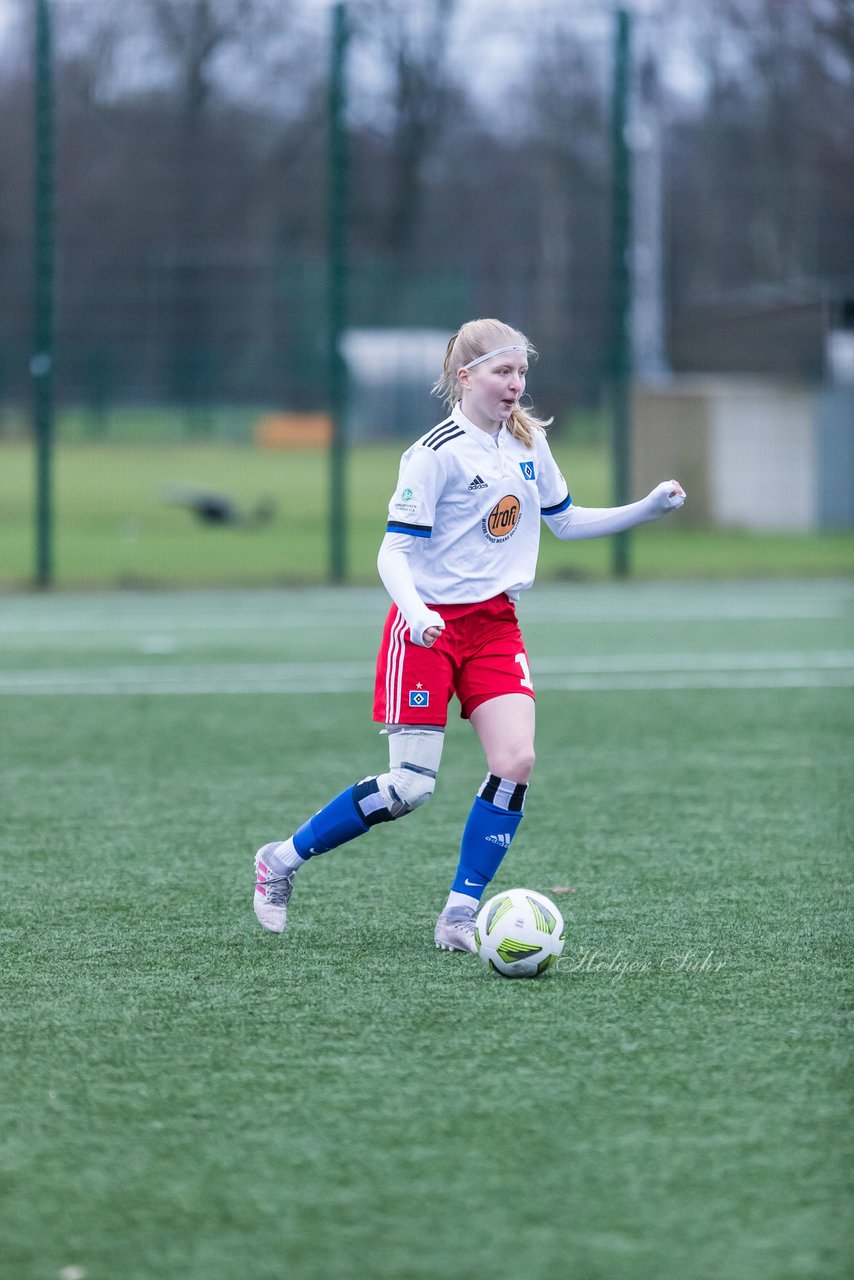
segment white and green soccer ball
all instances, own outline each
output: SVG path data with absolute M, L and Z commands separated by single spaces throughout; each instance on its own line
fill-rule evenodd
M 486 966 L 505 977 L 536 977 L 545 972 L 557 961 L 564 948 L 565 932 L 563 917 L 553 902 L 541 893 L 523 887 L 501 892 L 482 905 L 476 918 L 475 939 L 477 952 Z

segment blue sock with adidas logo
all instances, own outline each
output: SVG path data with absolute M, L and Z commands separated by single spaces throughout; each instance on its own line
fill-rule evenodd
M 487 884 L 493 879 L 521 822 L 527 785 L 507 780 L 489 773 L 480 789 L 471 809 L 463 832 L 459 862 L 451 892 L 479 901 Z

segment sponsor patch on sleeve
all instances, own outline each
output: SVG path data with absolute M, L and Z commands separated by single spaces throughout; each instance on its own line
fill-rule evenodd
M 390 510 L 401 515 L 412 515 L 417 509 L 417 503 L 418 495 L 414 489 L 410 486 L 402 486 L 395 494 L 390 505 Z

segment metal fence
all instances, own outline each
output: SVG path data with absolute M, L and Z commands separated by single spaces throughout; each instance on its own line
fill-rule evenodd
M 106 0 L 10 0 L 0 55 L 0 89 L 7 128 L 0 150 L 0 403 L 27 402 L 35 326 L 34 248 L 46 230 L 34 225 L 29 181 L 53 119 L 53 167 L 42 209 L 53 209 L 55 388 L 59 403 L 84 407 L 93 434 L 109 429 L 111 407 L 139 403 L 210 410 L 185 416 L 186 430 L 209 430 L 221 405 L 252 404 L 311 409 L 326 404 L 330 190 L 329 84 L 338 58 L 344 67 L 345 207 L 348 327 L 454 328 L 470 314 L 503 314 L 528 330 L 544 354 L 538 384 L 559 416 L 596 401 L 614 360 L 614 192 L 621 189 L 612 127 L 619 48 L 611 4 L 481 4 L 448 0 L 346 4 L 346 45 L 335 45 L 328 5 L 200 0 L 142 0 L 119 13 Z M 632 19 L 626 136 L 630 156 L 634 358 L 649 371 L 727 361 L 727 326 L 703 321 L 733 305 L 762 334 L 761 315 L 788 304 L 794 283 L 817 305 L 847 292 L 854 270 L 851 226 L 851 55 L 833 5 L 741 3 L 708 15 L 676 1 L 641 6 Z M 796 371 L 821 374 L 822 348 L 805 333 Z M 52 49 L 35 36 L 33 13 L 53 22 Z M 42 105 L 39 127 L 32 126 L 34 96 Z
M 5 0 L 0 19 L 0 434 L 52 434 L 48 415 L 59 409 L 59 435 L 247 438 L 263 413 L 330 411 L 360 437 L 416 434 L 431 408 L 422 371 L 409 358 L 414 333 L 448 333 L 475 314 L 496 314 L 525 329 L 542 353 L 534 384 L 538 408 L 556 415 L 557 430 L 616 419 L 619 444 L 621 385 L 687 371 L 770 373 L 820 381 L 832 376 L 828 357 L 854 330 L 854 185 L 854 53 L 847 0 L 735 0 L 719 7 L 661 0 L 617 6 L 605 0 L 412 0 L 141 0 L 119 8 L 107 0 Z M 385 345 L 388 377 L 373 385 L 356 360 L 343 381 L 344 353 L 369 334 Z

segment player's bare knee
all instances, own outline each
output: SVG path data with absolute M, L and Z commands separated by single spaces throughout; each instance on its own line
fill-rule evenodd
M 527 784 L 533 772 L 535 761 L 535 753 L 533 744 L 520 744 L 516 746 L 510 745 L 489 759 L 488 763 L 491 772 L 498 776 L 515 782 Z

